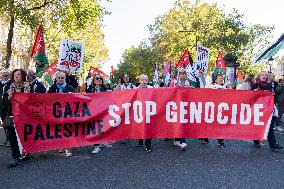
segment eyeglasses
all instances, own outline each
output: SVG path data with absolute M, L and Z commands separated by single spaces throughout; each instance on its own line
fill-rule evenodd
M 96 78 L 94 79 L 99 81 L 100 80 L 104 80 L 101 78 Z
M 129 76 L 125 76 L 122 78 L 129 78 Z
M 180 74 L 186 74 L 186 72 L 180 72 Z
M 57 79 L 65 79 L 65 77 L 57 77 Z

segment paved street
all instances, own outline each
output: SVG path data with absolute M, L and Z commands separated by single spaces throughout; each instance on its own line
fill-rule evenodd
M 25 161 L 23 165 L 14 168 L 8 169 L 6 163 L 11 159 L 11 153 L 9 148 L 0 145 L 0 188 L 6 189 L 21 188 L 105 188 L 204 188 L 267 188 L 273 189 L 275 188 L 284 189 L 284 152 L 270 152 L 267 143 L 260 149 L 255 149 L 250 141 L 226 141 L 227 148 L 223 149 L 216 146 L 217 140 L 211 140 L 209 145 L 202 144 L 196 139 L 187 140 L 191 147 L 186 152 L 182 152 L 177 148 L 172 145 L 174 141 L 164 141 L 160 139 L 153 140 L 153 153 L 147 154 L 144 149 L 136 147 L 137 141 L 132 141 L 126 145 L 115 143 L 112 148 L 103 148 L 102 152 L 96 155 L 91 154 L 92 147 L 86 147 L 73 150 L 73 156 L 68 158 L 57 152 L 53 152 L 34 154 L 31 159 Z M 281 144 L 284 144 L 284 135 L 277 134 L 277 138 Z M 0 127 L 0 141 L 3 142 L 3 129 Z

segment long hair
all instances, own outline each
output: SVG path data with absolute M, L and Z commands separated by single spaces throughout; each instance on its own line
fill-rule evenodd
M 100 76 L 98 77 L 102 78 L 102 83 L 100 87 L 102 88 L 106 88 L 104 84 L 104 80 L 102 76 L 99 74 L 95 74 L 93 78 L 92 79 L 91 87 L 94 88 L 95 86 L 94 82 L 97 76 Z
M 125 73 L 121 76 L 120 80 L 121 78 L 121 84 L 124 84 L 124 75 L 128 75 L 129 79 L 129 83 L 131 83 L 131 81 L 130 76 L 126 73 Z
M 11 74 L 11 82 L 14 83 L 15 82 L 14 77 L 15 72 L 20 71 L 21 73 L 22 78 L 23 82 L 27 82 L 27 73 L 22 69 L 16 69 L 12 71 Z

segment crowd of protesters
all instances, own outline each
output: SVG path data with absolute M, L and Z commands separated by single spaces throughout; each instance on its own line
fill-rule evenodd
M 23 92 L 24 93 L 74 93 L 78 92 L 85 93 L 96 93 L 115 90 L 129 90 L 137 88 L 153 88 L 149 83 L 147 75 L 142 75 L 140 76 L 137 84 L 131 83 L 131 81 L 128 74 L 124 74 L 113 87 L 104 84 L 104 80 L 102 76 L 96 73 L 93 77 L 89 74 L 85 80 L 85 83 L 81 86 L 79 86 L 77 78 L 69 73 L 57 71 L 54 77 L 54 84 L 47 89 L 36 77 L 36 73 L 31 70 L 16 69 L 12 71 L 6 70 L 1 70 L 0 75 L 0 104 L 1 122 L 4 129 L 6 138 L 5 139 L 4 145 L 11 147 L 13 160 L 7 165 L 10 167 L 20 165 L 23 159 L 29 157 L 29 154 L 20 154 L 19 146 L 15 129 L 13 122 L 12 107 L 11 100 L 13 93 Z M 177 73 L 172 73 L 169 82 L 166 84 L 160 79 L 159 87 L 177 87 L 200 88 L 205 88 L 206 85 L 210 88 L 218 90 L 226 89 L 249 90 L 263 90 L 270 91 L 274 94 L 275 100 L 275 107 L 273 116 L 268 134 L 268 140 L 271 151 L 279 151 L 283 147 L 276 142 L 274 131 L 283 132 L 282 123 L 282 118 L 284 111 L 284 78 L 276 82 L 274 74 L 262 71 L 256 76 L 249 74 L 243 83 L 237 86 L 233 86 L 225 83 L 225 79 L 222 74 L 212 75 L 212 84 L 206 84 L 203 72 L 199 70 L 197 77 L 197 86 L 192 85 L 188 80 L 186 71 L 183 69 L 179 69 Z M 151 139 L 146 139 L 145 142 L 141 139 L 137 141 L 139 147 L 145 147 L 147 153 L 152 152 Z M 176 138 L 174 141 L 174 145 L 179 147 L 184 151 L 188 145 L 185 138 Z M 100 152 L 102 146 L 112 147 L 111 143 L 107 143 L 103 144 L 94 144 L 93 154 L 96 154 Z M 59 152 L 65 152 L 65 156 L 72 156 L 71 149 L 63 149 Z M 222 148 L 226 147 L 225 143 L 223 139 L 218 139 L 218 146 Z M 208 138 L 201 138 L 201 142 L 206 144 L 210 143 Z M 254 141 L 255 148 L 260 148 L 261 146 L 260 141 Z M 124 140 L 120 142 L 123 143 L 129 142 Z

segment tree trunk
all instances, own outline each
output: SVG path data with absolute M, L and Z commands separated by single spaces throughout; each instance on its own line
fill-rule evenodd
M 14 29 L 15 19 L 14 15 L 12 16 L 11 16 L 9 29 L 7 42 L 6 44 L 7 48 L 6 55 L 6 60 L 5 67 L 7 70 L 10 66 L 10 62 L 12 53 L 12 44 L 14 33 Z

